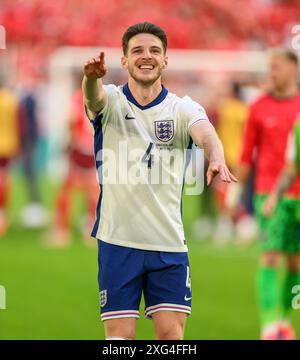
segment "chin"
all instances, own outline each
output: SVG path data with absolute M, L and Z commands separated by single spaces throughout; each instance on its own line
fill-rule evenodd
M 150 77 L 145 77 L 133 76 L 133 77 L 136 82 L 146 86 L 149 86 L 153 84 L 158 80 L 160 76 Z

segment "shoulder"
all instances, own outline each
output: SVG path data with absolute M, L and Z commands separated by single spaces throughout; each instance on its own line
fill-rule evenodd
M 259 109 L 259 108 L 264 106 L 272 101 L 272 98 L 270 94 L 263 94 L 261 95 L 249 105 L 250 109 Z
M 176 96 L 178 100 L 177 100 L 179 104 L 182 108 L 187 107 L 195 106 L 199 106 L 201 105 L 197 103 L 197 102 L 193 100 L 188 96 L 180 97 Z
M 103 88 L 108 95 L 111 95 L 116 94 L 120 92 L 122 92 L 122 88 L 121 86 L 117 86 L 114 84 L 105 84 L 107 85 L 103 85 Z
M 185 96 L 181 98 L 178 97 L 178 108 L 181 114 L 184 115 L 190 116 L 197 117 L 200 119 L 207 119 L 207 116 L 204 107 L 197 102 L 193 100 L 188 96 Z

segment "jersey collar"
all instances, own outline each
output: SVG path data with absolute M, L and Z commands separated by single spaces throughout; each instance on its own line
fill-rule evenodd
M 168 90 L 162 85 L 162 89 L 160 93 L 153 101 L 148 104 L 144 106 L 140 105 L 133 96 L 129 88 L 128 83 L 127 83 L 122 87 L 123 92 L 127 99 L 129 101 L 135 105 L 142 110 L 145 110 L 150 108 L 159 104 L 165 99 L 168 94 Z

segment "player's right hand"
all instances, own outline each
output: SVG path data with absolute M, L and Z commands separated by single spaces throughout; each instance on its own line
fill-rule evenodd
M 93 78 L 95 79 L 104 77 L 107 71 L 107 70 L 104 59 L 104 52 L 100 52 L 99 56 L 95 58 L 93 58 L 87 62 L 86 63 L 83 70 L 84 74 L 87 78 Z
M 278 199 L 276 195 L 275 194 L 271 194 L 267 199 L 264 204 L 263 207 L 263 212 L 266 217 L 271 217 L 273 214 L 276 208 L 278 201 Z

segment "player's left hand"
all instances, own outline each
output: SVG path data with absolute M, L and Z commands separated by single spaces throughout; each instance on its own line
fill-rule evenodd
M 207 175 L 207 185 L 209 186 L 212 182 L 213 178 L 218 175 L 220 176 L 221 181 L 229 183 L 234 182 L 238 182 L 238 181 L 234 175 L 230 172 L 226 165 L 223 161 L 211 161 L 208 168 Z

